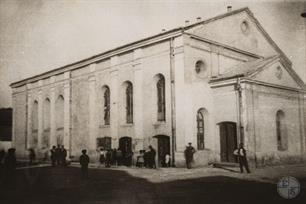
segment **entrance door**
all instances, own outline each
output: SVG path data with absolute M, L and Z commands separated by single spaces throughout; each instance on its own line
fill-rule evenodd
M 165 158 L 166 154 L 169 154 L 170 156 L 170 140 L 169 136 L 161 135 L 157 135 L 159 136 L 154 136 L 157 138 L 158 142 L 157 141 L 158 145 L 158 162 L 159 166 L 165 166 Z
M 122 158 L 123 156 L 122 160 L 123 164 L 127 166 L 130 166 L 132 162 L 132 138 L 128 137 L 123 137 L 119 139 L 119 148 L 122 152 Z
M 234 151 L 237 147 L 237 134 L 236 123 L 232 122 L 223 122 L 219 124 L 220 128 L 220 136 L 221 156 L 221 162 L 237 162 L 237 158 L 235 157 L 233 153 Z

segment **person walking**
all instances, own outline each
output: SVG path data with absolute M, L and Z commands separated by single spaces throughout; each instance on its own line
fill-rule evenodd
M 246 155 L 246 151 L 244 147 L 244 144 L 242 143 L 239 144 L 238 153 L 238 157 L 240 169 L 241 173 L 243 173 L 243 168 L 244 166 L 247 172 L 247 173 L 251 173 L 250 172 L 247 159 Z
M 90 161 L 90 159 L 88 155 L 86 154 L 87 150 L 85 149 L 82 150 L 82 154 L 79 159 L 79 160 L 81 167 L 81 174 L 83 179 L 87 179 L 88 177 L 88 165 Z
M 186 148 L 184 152 L 185 155 L 186 165 L 188 169 L 191 169 L 191 164 L 193 160 L 193 156 L 195 152 L 195 150 L 193 146 L 192 147 L 192 143 L 188 143 L 188 147 L 187 145 Z

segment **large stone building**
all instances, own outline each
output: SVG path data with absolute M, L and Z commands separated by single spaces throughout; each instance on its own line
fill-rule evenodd
M 245 142 L 250 162 L 259 165 L 282 162 L 301 162 L 306 155 L 305 132 L 305 85 L 292 68 L 291 62 L 264 30 L 248 8 L 243 8 L 203 21 L 198 18 L 196 23 L 164 32 L 114 49 L 63 67 L 10 84 L 13 90 L 13 144 L 16 148 L 18 157 L 25 157 L 29 148 L 34 148 L 39 152 L 49 149 L 52 145 L 61 144 L 65 145 L 71 158 L 77 159 L 81 149 L 87 148 L 93 159 L 98 147 L 116 148 L 120 147 L 123 151 L 138 151 L 152 145 L 157 149 L 159 162 L 166 153 L 170 153 L 177 166 L 182 165 L 184 161 L 183 152 L 187 143 L 191 142 L 197 150 L 194 161 L 198 165 L 205 165 L 210 162 L 235 162 L 233 151 L 239 142 Z

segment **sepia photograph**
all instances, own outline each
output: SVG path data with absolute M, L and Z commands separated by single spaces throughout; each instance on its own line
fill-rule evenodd
M 41 0 L 0 0 L 0 204 L 194 204 L 257 204 L 306 203 L 306 0 Z

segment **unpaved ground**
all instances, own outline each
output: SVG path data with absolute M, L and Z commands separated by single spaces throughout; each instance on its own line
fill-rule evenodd
M 142 169 L 122 167 L 109 169 L 94 167 L 90 169 L 89 175 L 89 179 L 83 181 L 80 177 L 80 169 L 76 167 L 46 167 L 18 169 L 13 180 L 8 183 L 0 183 L 0 203 L 41 203 L 45 204 L 50 203 L 54 204 L 69 203 L 129 203 L 127 204 L 141 203 L 231 203 L 235 204 L 240 203 L 305 203 L 306 199 L 306 183 L 305 166 L 301 165 L 281 167 L 271 167 L 263 169 L 256 169 L 250 174 L 241 174 L 221 169 L 209 168 L 198 168 L 189 170 L 181 168 L 157 169 Z M 292 200 L 285 200 L 278 195 L 276 189 L 276 183 L 279 178 L 288 175 L 294 176 L 298 178 L 301 184 L 301 192 L 299 196 Z

